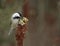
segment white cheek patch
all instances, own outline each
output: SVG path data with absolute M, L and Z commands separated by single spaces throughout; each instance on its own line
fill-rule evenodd
M 12 15 L 12 19 L 13 18 L 16 16 L 20 17 L 21 16 L 17 13 L 15 13 Z

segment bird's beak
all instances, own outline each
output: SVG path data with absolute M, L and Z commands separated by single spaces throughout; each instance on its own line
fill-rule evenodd
M 19 24 L 23 26 L 24 25 L 28 22 L 28 19 L 25 17 L 22 18 L 24 19 L 20 19 Z

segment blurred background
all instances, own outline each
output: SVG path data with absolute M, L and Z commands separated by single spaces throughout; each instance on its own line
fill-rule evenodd
M 14 38 L 14 35 L 12 33 L 9 37 L 8 34 L 8 33 L 10 29 L 10 19 L 11 15 L 15 12 L 21 11 L 23 3 L 23 0 L 0 0 L 0 46 L 15 46 L 16 45 L 15 42 L 16 42 Z
M 27 0 L 26 1 L 28 1 L 28 7 L 29 5 L 28 9 L 29 7 L 28 13 L 29 11 L 28 19 L 29 17 L 28 28 L 28 29 L 25 36 L 24 42 L 24 46 L 60 46 L 60 0 Z M 10 28 L 9 22 L 10 24 L 10 18 L 13 13 L 19 11 L 19 12 L 22 11 L 23 6 L 25 3 L 25 0 L 5 0 L 0 0 L 0 46 L 16 46 L 16 41 L 14 35 L 15 34 L 11 34 L 11 36 L 9 36 L 7 35 Z

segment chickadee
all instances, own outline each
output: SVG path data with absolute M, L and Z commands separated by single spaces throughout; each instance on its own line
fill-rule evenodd
M 11 27 L 8 34 L 9 36 L 11 34 L 14 29 L 15 31 L 19 23 L 22 27 L 25 23 L 26 25 L 26 22 L 29 20 L 25 17 L 23 17 L 23 14 L 19 12 L 15 13 L 11 16 Z
M 19 20 L 23 18 L 21 13 L 17 12 L 18 13 L 14 13 L 11 17 L 11 27 L 8 34 L 9 36 L 11 34 L 13 30 L 15 30 L 19 22 Z

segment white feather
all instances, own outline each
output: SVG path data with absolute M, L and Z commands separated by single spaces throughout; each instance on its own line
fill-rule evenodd
M 11 18 L 11 27 L 8 34 L 9 36 L 15 28 L 16 30 L 17 24 L 18 26 L 19 19 L 13 19 L 14 17 L 19 16 L 19 17 L 21 16 L 17 13 L 14 13 Z

